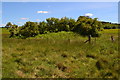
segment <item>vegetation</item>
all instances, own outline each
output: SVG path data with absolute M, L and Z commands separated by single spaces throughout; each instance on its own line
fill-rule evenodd
M 104 30 L 105 29 L 120 29 L 120 23 L 119 25 L 115 23 L 107 22 L 102 22 Z
M 38 35 L 34 37 L 30 37 L 26 39 L 9 38 L 8 30 L 4 27 L 2 30 L 2 40 L 3 44 L 2 51 L 3 52 L 2 65 L 3 78 L 114 78 L 114 80 L 118 80 L 119 76 L 117 75 L 120 74 L 119 59 L 120 57 L 118 53 L 118 29 L 116 29 L 104 30 L 99 33 L 103 34 L 95 41 L 92 38 L 91 44 L 87 44 L 83 43 L 87 38 L 88 37 L 83 37 L 71 31 L 72 32 L 61 31 L 63 32 L 44 34 L 38 34 Z M 115 40 L 114 42 L 111 42 L 110 37 L 112 35 L 113 35 Z
M 80 16 L 77 21 L 76 24 L 75 29 L 74 27 L 74 32 L 78 32 L 77 33 L 82 35 L 83 36 L 88 36 L 88 40 L 90 43 L 91 39 L 91 35 L 93 37 L 98 37 L 101 35 L 97 32 L 101 30 L 101 25 L 102 25 L 98 20 L 97 22 L 97 18 L 93 19 L 92 19 L 88 17 L 86 17 Z
M 18 27 L 17 25 L 9 23 L 5 26 L 9 26 L 9 28 L 4 28 L 2 29 L 2 33 L 3 39 L 2 37 L 3 46 L 2 50 L 3 54 L 3 59 L 2 57 L 3 65 L 2 70 L 3 74 L 3 78 L 114 78 L 115 80 L 119 79 L 118 74 L 120 74 L 119 60 L 120 56 L 118 54 L 118 33 L 119 29 L 112 28 L 107 29 L 108 26 L 113 27 L 113 26 L 118 28 L 118 24 L 115 24 L 99 21 L 95 18 L 93 19 L 87 16 L 81 16 L 76 20 L 75 20 L 71 18 L 64 17 L 60 19 L 56 18 L 47 18 L 46 21 L 41 22 L 37 23 L 38 22 L 32 22 L 28 21 L 23 25 Z M 91 44 L 86 44 L 86 42 L 88 42 Z M 95 38 L 98 37 L 97 39 Z
M 19 27 L 16 25 L 14 24 L 13 26 L 10 22 L 5 26 L 11 26 L 10 31 L 10 37 L 25 38 L 37 36 L 39 34 L 54 33 L 60 32 L 63 31 L 69 32 L 70 31 L 77 33 L 83 36 L 88 36 L 90 42 L 91 37 L 98 37 L 100 36 L 99 31 L 100 31 L 104 28 L 103 27 L 106 27 L 107 24 L 109 26 L 113 26 L 113 24 L 111 25 L 107 23 L 106 24 L 100 21 L 96 20 L 98 19 L 96 18 L 93 19 L 87 16 L 81 16 L 79 17 L 78 17 L 77 21 L 71 18 L 64 17 L 60 19 L 52 17 L 53 18 L 47 18 L 45 23 L 45 21 L 37 23 L 38 22 L 31 22 L 29 21 L 24 24 L 24 25 Z M 105 26 L 103 25 L 104 24 L 105 24 Z M 114 26 L 116 26 L 115 24 Z
M 7 28 L 12 27 L 12 23 L 10 22 L 8 22 L 5 27 Z

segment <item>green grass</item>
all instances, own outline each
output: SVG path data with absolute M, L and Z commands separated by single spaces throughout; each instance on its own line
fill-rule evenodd
M 1 30 L 3 34 L 9 34 L 9 29 L 5 28 L 1 29 L 3 28 L 0 28 L 0 32 Z
M 116 30 L 106 30 L 103 31 L 101 37 L 97 38 L 95 42 L 95 40 L 96 39 L 92 38 L 92 42 L 91 44 L 85 43 L 83 42 L 88 38 L 85 38 L 71 32 L 67 32 L 53 33 L 43 35 L 39 35 L 34 38 L 22 39 L 9 38 L 9 35 L 8 30 L 4 29 L 2 33 L 2 39 L 3 47 L 2 45 L 3 58 L 2 62 L 3 68 L 2 66 L 3 74 L 3 78 L 118 78 L 118 74 L 120 74 L 120 71 L 118 63 L 119 59 L 118 52 L 118 36 Z M 114 35 L 115 41 L 115 42 L 110 41 L 110 35 Z
M 101 32 L 104 33 L 116 33 L 117 34 L 120 30 L 118 29 L 105 29 Z

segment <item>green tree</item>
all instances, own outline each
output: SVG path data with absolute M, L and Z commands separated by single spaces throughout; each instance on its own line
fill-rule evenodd
M 8 28 L 12 27 L 12 23 L 10 22 L 8 22 L 5 27 L 8 29 Z
M 31 22 L 29 21 L 25 23 L 20 29 L 19 34 L 20 36 L 24 36 L 25 38 L 29 37 L 33 37 L 37 35 L 38 34 L 39 34 L 38 26 L 36 22 Z
M 72 31 L 73 31 L 76 21 L 74 19 L 70 18 L 69 21 L 68 26 L 69 24 L 69 30 Z
M 39 34 L 43 34 L 47 32 L 48 28 L 47 30 L 47 23 L 43 21 L 44 22 L 41 22 L 39 23 L 38 28 Z
M 69 20 L 70 19 L 66 17 L 62 17 L 64 18 L 61 18 L 59 22 L 59 26 L 58 30 L 61 31 L 70 31 Z
M 48 28 L 48 31 L 53 32 L 58 32 L 58 25 L 59 19 L 57 18 L 51 17 L 53 18 L 48 18 L 46 19 Z
M 83 36 L 87 36 L 88 38 L 89 39 L 85 42 L 88 42 L 88 40 L 90 44 L 91 40 L 91 37 L 99 37 L 100 35 L 99 31 L 100 31 L 101 24 L 98 20 L 97 22 L 97 18 L 92 19 L 92 18 L 84 16 L 80 16 L 77 21 L 76 24 L 75 29 L 74 27 L 74 32 L 76 32 L 81 35 Z
M 10 33 L 10 37 L 18 36 L 19 31 L 18 26 L 19 25 L 13 24 L 12 27 L 11 26 L 9 31 Z

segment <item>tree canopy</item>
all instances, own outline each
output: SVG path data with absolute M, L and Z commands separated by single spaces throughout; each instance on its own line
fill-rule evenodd
M 7 28 L 12 27 L 12 23 L 10 22 L 8 22 L 5 27 Z
M 5 25 L 9 27 L 10 27 L 10 37 L 18 37 L 22 38 L 33 37 L 39 34 L 43 34 L 55 32 L 55 33 L 57 32 L 64 31 L 68 31 L 66 32 L 71 31 L 77 33 L 83 36 L 90 36 L 91 34 L 91 37 L 98 37 L 100 36 L 99 31 L 101 31 L 102 28 L 110 25 L 111 26 L 114 26 L 114 29 L 117 24 L 115 24 L 105 23 L 101 21 L 98 21 L 97 18 L 91 18 L 87 16 L 79 16 L 77 20 L 70 18 L 65 17 L 61 18 L 57 18 L 51 17 L 52 18 L 47 18 L 46 21 L 38 22 L 40 23 L 36 22 L 33 22 L 29 21 L 27 22 L 23 25 L 18 27 L 18 25 L 13 24 L 12 26 L 11 22 L 9 22 Z
M 97 21 L 97 18 L 92 19 L 92 18 L 84 16 L 80 16 L 78 19 L 74 28 L 74 32 L 76 32 L 83 36 L 87 36 L 91 35 L 93 37 L 99 37 L 99 32 L 97 32 L 101 30 L 101 26 L 102 26 L 101 22 Z

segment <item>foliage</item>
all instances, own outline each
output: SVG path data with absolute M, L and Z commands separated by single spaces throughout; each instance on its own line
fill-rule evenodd
M 12 23 L 10 22 L 8 22 L 5 27 L 7 28 L 12 27 Z
M 10 34 L 10 37 L 18 36 L 19 31 L 19 27 L 18 26 L 14 24 L 13 26 L 12 24 L 12 28 L 11 26 L 9 30 Z
M 23 25 L 18 27 L 18 26 L 14 24 L 13 26 L 10 22 L 5 25 L 10 27 L 11 25 L 10 32 L 10 37 L 24 38 L 33 37 L 34 37 L 40 34 L 54 33 L 60 32 L 62 31 L 71 32 L 71 31 L 79 34 L 83 36 L 99 37 L 100 35 L 100 31 L 104 28 L 102 27 L 106 28 L 107 26 L 112 27 L 110 26 L 115 26 L 111 28 L 114 28 L 115 29 L 117 24 L 114 25 L 114 24 L 105 23 L 97 20 L 97 18 L 95 18 L 93 19 L 87 16 L 79 16 L 77 21 L 71 18 L 64 17 L 59 19 L 58 18 L 50 17 L 52 18 L 47 18 L 46 21 L 38 22 L 40 23 L 34 22 L 29 21 L 27 22 Z
M 105 29 L 120 29 L 120 24 L 113 23 L 109 22 L 100 22 L 104 25 L 102 27 Z
M 51 17 L 53 18 L 48 18 L 46 19 L 47 23 L 47 27 L 48 27 L 47 31 L 52 32 L 58 32 L 58 27 L 59 19 L 57 18 Z
M 80 16 L 77 21 L 76 25 L 74 29 L 74 31 L 78 33 L 83 36 L 87 36 L 91 35 L 93 37 L 98 37 L 99 35 L 98 31 L 102 30 L 101 29 L 101 25 L 102 25 L 98 20 L 97 22 L 97 18 L 91 19 L 93 18 L 86 17 L 84 16 Z
M 37 35 L 38 33 L 39 35 L 38 24 L 34 22 L 29 22 L 31 21 L 27 22 L 21 27 L 19 27 L 19 29 L 18 33 L 17 33 L 19 37 L 25 37 L 23 38 L 29 37 L 33 37 Z

